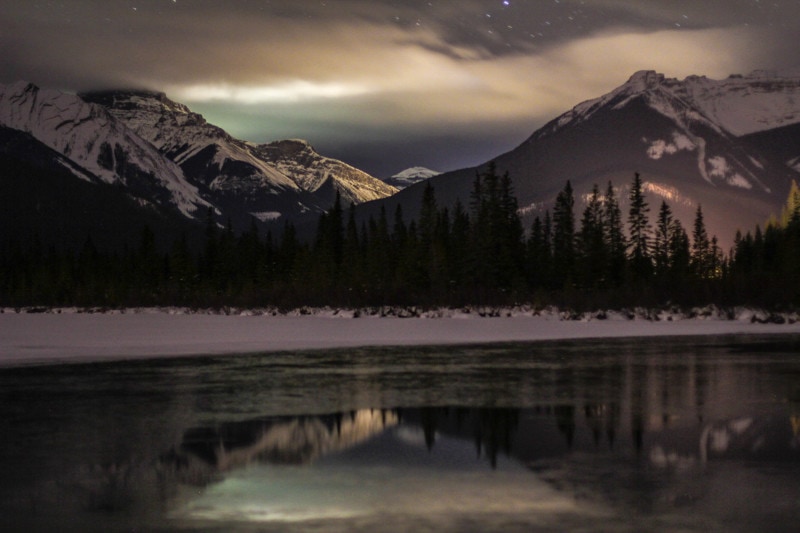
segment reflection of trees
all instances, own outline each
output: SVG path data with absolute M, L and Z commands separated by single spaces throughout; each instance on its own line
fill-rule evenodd
M 597 403 L 591 404 L 587 402 L 584 406 L 584 415 L 587 423 L 592 433 L 595 448 L 599 448 L 604 432 L 608 443 L 608 448 L 613 450 L 617 426 L 619 422 L 619 403 L 615 401 L 606 403 Z
M 512 449 L 512 438 L 519 422 L 519 411 L 515 409 L 498 409 L 494 410 L 481 410 L 479 423 L 476 429 L 475 443 L 482 443 L 486 454 L 493 468 L 497 466 L 497 457 L 500 450 L 507 455 L 511 455 Z
M 461 408 L 422 408 L 418 409 L 405 409 L 401 411 L 401 419 L 405 422 L 419 424 L 423 431 L 426 445 L 430 451 L 436 443 L 436 435 L 440 433 L 463 438 L 470 438 L 474 441 L 478 457 L 485 456 L 493 467 L 496 467 L 498 456 L 501 452 L 511 456 L 514 437 L 518 424 L 520 411 L 516 409 L 492 408 L 481 409 Z
M 575 425 L 575 409 L 573 405 L 559 405 L 554 408 L 558 430 L 565 436 L 568 448 L 572 449 L 574 441 Z
M 639 364 L 632 365 L 630 376 L 630 393 L 631 433 L 635 449 L 637 453 L 641 453 L 643 448 L 644 434 L 644 420 L 646 408 L 644 389 L 647 381 L 647 366 Z
M 657 444 L 665 450 L 683 449 L 697 454 L 699 433 L 711 423 L 741 414 L 725 412 L 735 405 L 740 390 L 754 398 L 764 397 L 763 380 L 754 378 L 753 369 L 728 360 L 708 356 L 701 345 L 688 353 L 671 352 L 660 345 L 649 345 L 645 343 L 615 357 L 594 359 L 595 354 L 560 353 L 529 374 L 521 373 L 524 393 L 539 404 L 527 404 L 524 410 L 504 408 L 428 407 L 391 410 L 355 411 L 322 416 L 268 419 L 189 430 L 171 462 L 179 466 L 191 459 L 199 461 L 217 471 L 254 461 L 293 464 L 305 463 L 358 442 L 352 439 L 356 427 L 369 427 L 364 440 L 398 423 L 419 427 L 427 449 L 432 450 L 443 435 L 473 441 L 478 456 L 495 466 L 501 453 L 516 457 L 525 462 L 566 453 L 570 451 L 609 451 L 647 456 Z M 716 429 L 708 436 L 712 444 L 729 435 L 743 438 L 734 432 L 722 433 Z M 664 441 L 666 437 L 681 441 L 678 447 Z M 364 413 L 369 413 L 370 423 L 364 426 Z

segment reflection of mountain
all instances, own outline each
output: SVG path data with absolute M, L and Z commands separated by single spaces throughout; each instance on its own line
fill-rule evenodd
M 204 465 L 218 471 L 226 471 L 257 462 L 280 464 L 305 464 L 325 455 L 350 448 L 376 435 L 397 424 L 398 420 L 395 413 L 383 410 L 362 410 L 344 414 L 263 419 L 225 424 L 215 428 L 195 428 L 187 430 L 179 450 L 166 455 L 165 460 L 173 462 L 180 467 L 187 467 L 193 463 L 192 459 L 200 459 Z
M 612 454 L 622 458 L 646 457 L 655 467 L 687 466 L 717 459 L 778 460 L 797 460 L 800 456 L 800 440 L 785 412 L 771 412 L 763 415 L 645 429 L 641 414 L 634 414 L 626 424 L 619 415 L 619 404 L 586 404 L 581 410 L 570 404 L 546 405 L 527 409 L 442 407 L 387 410 L 362 410 L 344 414 L 264 419 L 223 424 L 215 428 L 196 428 L 186 431 L 179 450 L 163 458 L 185 472 L 184 479 L 204 483 L 216 474 L 256 463 L 295 465 L 306 464 L 327 455 L 358 449 L 356 455 L 365 449 L 380 448 L 419 432 L 421 444 L 433 451 L 440 439 L 447 438 L 474 442 L 477 461 L 486 461 L 495 468 L 500 454 L 537 469 L 540 461 L 565 456 L 574 452 Z M 616 435 L 627 433 L 631 438 L 615 443 Z M 375 439 L 381 434 L 390 434 L 388 439 Z

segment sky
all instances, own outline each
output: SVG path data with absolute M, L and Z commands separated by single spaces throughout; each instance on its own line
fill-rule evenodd
M 306 138 L 321 154 L 341 159 L 380 178 L 417 165 L 443 171 L 480 164 L 518 145 L 541 126 L 582 101 L 599 96 L 621 85 L 637 70 L 655 70 L 675 79 L 695 74 L 718 79 L 759 69 L 796 69 L 800 64 L 800 0 L 307 0 L 74 0 L 68 1 L 0 0 L 0 84 L 23 80 L 45 87 L 74 92 L 96 89 L 139 88 L 162 91 L 239 138 L 259 143 L 286 138 Z

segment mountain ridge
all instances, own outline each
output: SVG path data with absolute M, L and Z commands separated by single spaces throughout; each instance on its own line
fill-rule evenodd
M 662 198 L 672 204 L 686 227 L 698 206 L 702 206 L 710 232 L 728 246 L 737 228 L 746 232 L 781 210 L 791 180 L 800 178 L 800 73 L 774 74 L 763 71 L 716 80 L 694 75 L 679 81 L 654 71 L 639 71 L 609 93 L 580 103 L 537 130 L 515 148 L 493 159 L 500 173 L 510 172 L 522 214 L 530 219 L 548 210 L 568 179 L 572 184 L 579 204 L 593 186 L 613 182 L 624 205 L 627 187 L 636 171 L 642 175 L 653 211 Z M 58 163 L 83 181 L 120 187 L 142 203 L 172 209 L 201 222 L 210 208 L 220 224 L 227 218 L 241 231 L 255 220 L 266 226 L 286 219 L 307 223 L 331 206 L 337 196 L 345 203 L 363 204 L 360 216 L 376 215 L 382 205 L 389 213 L 400 204 L 406 217 L 416 216 L 423 187 L 416 183 L 395 194 L 396 189 L 347 164 L 318 154 L 307 140 L 291 139 L 259 144 L 238 140 L 162 92 L 134 90 L 101 91 L 72 95 L 20 82 L 0 87 L 0 125 L 28 133 L 66 158 Z M 467 204 L 476 173 L 486 170 L 488 163 L 428 177 L 441 205 Z
M 792 152 L 796 166 L 800 156 L 800 130 L 787 123 L 800 119 L 800 76 L 788 75 L 773 83 L 762 74 L 714 80 L 692 75 L 681 82 L 653 71 L 639 71 L 607 94 L 580 103 L 535 131 L 517 147 L 492 159 L 499 173 L 509 172 L 521 210 L 528 222 L 550 209 L 568 179 L 575 190 L 577 218 L 593 185 L 597 184 L 602 190 L 612 181 L 625 208 L 627 188 L 638 171 L 645 183 L 652 215 L 662 199 L 670 203 L 676 198 L 682 199 L 672 206 L 685 227 L 690 227 L 697 207 L 702 206 L 710 234 L 716 234 L 724 247 L 732 245 L 735 230 L 749 231 L 782 209 L 791 181 L 800 177 L 786 156 Z M 488 163 L 444 173 L 429 179 L 442 205 L 467 204 L 476 174 L 487 170 Z M 763 128 L 756 133 L 738 136 L 727 129 L 724 120 L 707 116 L 715 101 L 735 102 L 742 107 L 752 100 L 755 108 L 770 111 L 762 121 L 752 120 L 747 130 Z M 407 216 L 415 217 L 424 187 L 417 184 L 383 201 L 364 205 L 365 215 L 375 215 L 382 204 L 389 213 L 400 203 Z M 797 149 L 767 150 L 760 137 L 784 127 L 782 142 Z M 737 119 L 759 115 L 744 112 L 727 114 Z M 701 86 L 717 89 L 701 93 L 689 87 Z M 701 98 L 701 105 L 691 100 Z
M 192 181 L 226 197 L 239 196 L 242 210 L 264 220 L 273 214 L 298 215 L 308 212 L 321 213 L 332 205 L 337 191 L 346 203 L 360 203 L 393 194 L 395 190 L 369 175 L 345 163 L 318 154 L 307 141 L 293 139 L 257 144 L 236 139 L 221 128 L 207 122 L 202 115 L 190 111 L 188 107 L 171 100 L 163 93 L 150 91 L 119 90 L 81 93 L 83 99 L 100 104 L 179 165 Z M 270 197 L 286 198 L 270 206 Z
M 187 219 L 204 225 L 209 210 L 220 225 L 229 220 L 237 230 L 246 230 L 255 220 L 264 227 L 274 222 L 315 216 L 329 209 L 338 195 L 347 203 L 360 203 L 393 194 L 396 190 L 377 179 L 343 162 L 319 155 L 307 141 L 290 140 L 258 145 L 237 139 L 180 103 L 170 100 L 163 92 L 139 90 L 103 91 L 78 95 L 44 88 L 22 81 L 0 86 L 0 126 L 25 133 L 55 152 L 43 152 L 77 179 L 97 185 L 112 186 L 117 193 L 129 196 L 141 205 L 174 210 Z
M 154 201 L 161 206 L 172 205 L 188 218 L 195 218 L 199 210 L 211 206 L 200 195 L 196 188 L 186 180 L 178 167 L 172 162 L 162 157 L 152 145 L 134 134 L 104 109 L 70 94 L 50 89 L 41 89 L 27 82 L 17 83 L 0 87 L 0 124 L 30 134 L 86 171 L 74 174 L 81 179 L 125 186 L 143 201 Z

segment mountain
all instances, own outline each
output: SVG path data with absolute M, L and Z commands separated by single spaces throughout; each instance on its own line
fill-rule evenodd
M 318 214 L 330 208 L 338 191 L 345 205 L 378 199 L 396 193 L 395 189 L 359 170 L 340 161 L 321 156 L 306 141 L 288 140 L 258 145 L 236 139 L 220 128 L 208 123 L 201 115 L 192 112 L 184 105 L 171 100 L 163 93 L 144 91 L 105 91 L 80 94 L 85 101 L 99 104 L 138 135 L 156 147 L 161 153 L 180 167 L 188 179 L 204 192 L 205 196 L 231 216 L 244 223 L 251 215 L 263 221 L 284 217 L 293 218 L 309 213 Z
M 423 167 L 416 166 L 404 170 L 382 181 L 400 190 L 433 177 L 441 174 L 442 173 Z
M 262 224 L 284 220 L 305 221 L 331 208 L 338 193 L 345 205 L 378 199 L 396 193 L 396 189 L 345 163 L 318 154 L 307 142 L 294 139 L 258 145 L 239 140 L 162 93 L 143 91 L 105 91 L 75 95 L 20 82 L 0 87 L 0 119 L 3 188 L 16 202 L 14 228 L 37 228 L 38 235 L 53 233 L 51 240 L 74 244 L 90 235 L 98 242 L 129 234 L 104 218 L 93 228 L 81 226 L 82 238 L 69 220 L 55 220 L 54 213 L 81 220 L 114 204 L 130 226 L 139 230 L 144 223 L 156 225 L 156 234 L 173 235 L 172 229 L 205 223 L 210 208 L 221 225 L 229 219 L 236 229 L 247 229 L 255 219 Z M 37 204 L 21 192 L 30 190 L 31 182 L 51 189 L 36 192 Z M 54 195 L 62 189 L 71 191 L 59 203 Z M 52 206 L 47 216 L 41 216 L 41 205 Z M 102 199 L 103 206 L 81 198 Z M 105 227 L 109 236 L 101 235 Z
M 189 183 L 178 166 L 164 157 L 149 143 L 134 133 L 102 107 L 87 103 L 78 96 L 47 89 L 40 89 L 33 84 L 20 82 L 0 87 L 0 125 L 28 134 L 64 157 L 64 166 L 77 178 L 85 181 L 119 186 L 143 203 L 173 208 L 188 218 L 198 217 L 210 205 L 200 194 L 197 187 Z
M 6 239 L 12 239 L 21 245 L 38 243 L 40 252 L 55 247 L 79 249 L 89 243 L 102 250 L 122 252 L 126 244 L 139 246 L 144 225 L 158 229 L 154 243 L 160 250 L 168 249 L 177 238 L 186 235 L 188 244 L 199 245 L 203 236 L 198 224 L 170 206 L 159 206 L 124 193 L 124 187 L 102 182 L 66 157 L 25 132 L 0 125 L 0 236 L 0 244 Z
M 655 72 L 642 70 L 609 94 L 581 103 L 542 127 L 516 148 L 493 159 L 500 173 L 510 172 L 522 213 L 531 217 L 552 208 L 555 197 L 569 179 L 576 194 L 576 218 L 594 183 L 603 190 L 611 180 L 624 204 L 635 171 L 641 173 L 653 220 L 662 198 L 667 201 L 690 232 L 696 207 L 701 204 L 709 234 L 716 234 L 724 247 L 731 245 L 736 229 L 750 230 L 781 210 L 792 179 L 798 179 L 800 144 L 800 75 L 757 73 L 717 81 L 694 75 L 684 80 L 669 79 Z M 487 165 L 450 172 L 431 178 L 439 203 L 450 206 L 458 200 L 466 207 L 476 173 L 486 169 Z M 406 214 L 414 216 L 424 188 L 417 184 L 382 202 L 389 213 L 400 202 Z M 377 212 L 371 204 L 368 212 Z

